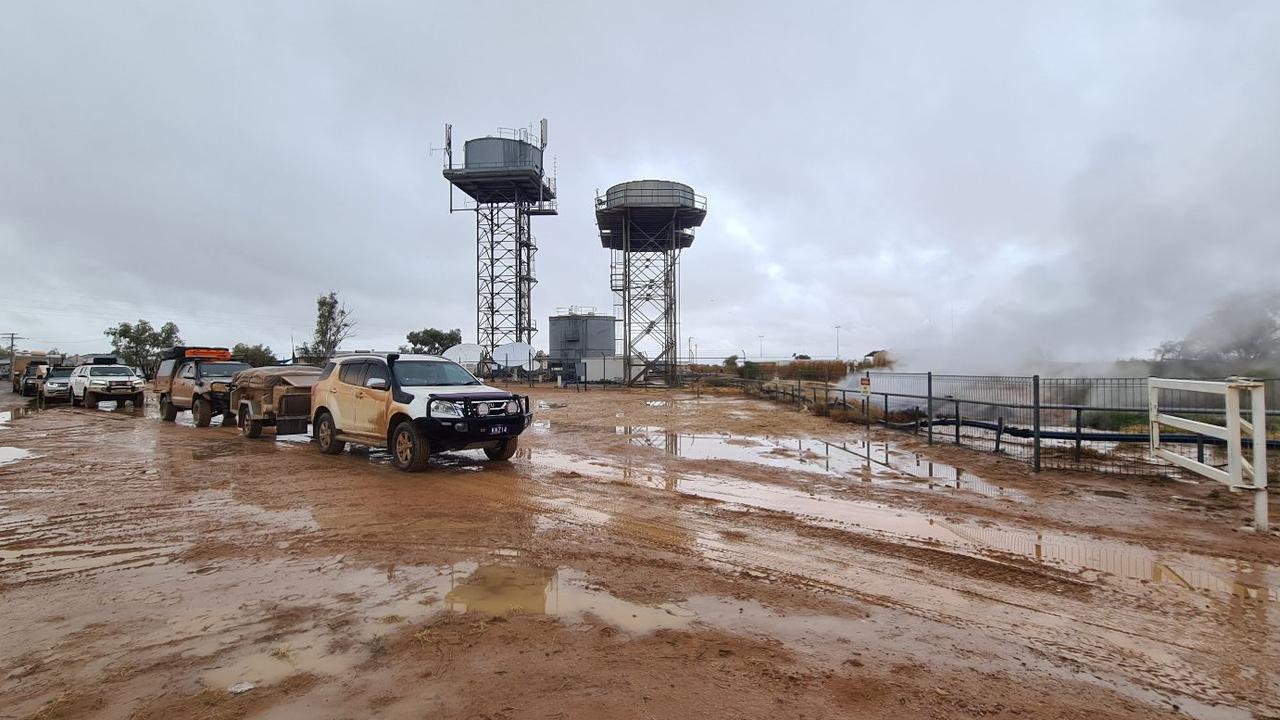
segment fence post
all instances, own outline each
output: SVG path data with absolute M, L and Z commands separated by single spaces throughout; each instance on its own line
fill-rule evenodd
M 998 418 L 996 435 L 994 453 L 998 454 L 1000 451 L 1001 439 L 1002 437 L 1004 424 L 1002 414 Z
M 886 427 L 890 426 L 889 425 L 889 396 L 887 392 L 884 395 L 884 412 L 882 420 Z
M 1033 378 L 1033 441 L 1034 445 L 1033 456 L 1033 471 L 1038 473 L 1041 469 L 1041 389 L 1040 376 L 1036 374 Z
M 932 425 L 933 415 L 933 375 L 930 370 L 927 374 L 927 421 L 928 423 L 927 428 L 928 444 L 933 445 L 933 429 Z
M 1081 458 L 1082 440 L 1082 408 L 1078 407 L 1075 410 L 1075 460 L 1078 464 Z
M 961 443 L 961 416 L 960 403 L 957 399 L 954 403 L 955 417 L 955 430 L 954 432 L 955 444 L 960 445 Z

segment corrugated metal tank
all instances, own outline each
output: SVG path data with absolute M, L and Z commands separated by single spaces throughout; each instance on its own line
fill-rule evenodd
M 584 357 L 612 356 L 616 354 L 616 321 L 612 315 L 581 314 L 551 316 L 549 323 L 549 361 L 577 364 Z
M 528 143 L 515 139 L 495 137 L 487 137 L 469 140 L 464 144 L 464 167 L 469 170 L 478 170 L 512 168 L 533 168 L 540 171 L 543 166 L 543 154 L 541 149 Z

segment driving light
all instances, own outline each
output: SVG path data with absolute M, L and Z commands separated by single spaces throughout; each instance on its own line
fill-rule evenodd
M 506 410 L 507 414 L 516 414 L 520 411 L 520 407 L 518 401 L 512 400 L 507 403 Z
M 476 411 L 478 415 L 482 417 L 487 416 L 489 412 L 489 408 L 487 403 L 479 403 L 476 407 Z

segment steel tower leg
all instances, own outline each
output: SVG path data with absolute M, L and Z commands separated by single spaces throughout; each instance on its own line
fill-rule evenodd
M 536 281 L 534 269 L 535 242 L 531 234 L 527 203 L 489 203 L 476 207 L 477 233 L 477 341 L 489 353 L 497 346 L 513 342 L 530 342 L 536 330 L 532 320 L 531 293 Z

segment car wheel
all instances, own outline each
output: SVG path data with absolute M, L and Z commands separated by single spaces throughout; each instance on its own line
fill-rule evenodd
M 262 435 L 263 429 L 263 425 L 261 420 L 253 419 L 247 407 L 240 411 L 239 416 L 239 426 L 241 433 L 244 437 L 253 439 L 258 438 Z
M 426 469 L 428 465 L 430 446 L 427 438 L 411 420 L 405 420 L 399 424 L 392 435 L 391 451 L 393 463 L 397 469 L 408 472 L 418 472 Z
M 511 437 L 495 448 L 485 448 L 484 452 L 490 461 L 505 461 L 513 457 L 518 448 L 518 437 Z
M 145 394 L 142 392 L 138 392 L 133 396 L 132 401 L 135 409 L 143 409 L 145 402 Z
M 172 422 L 176 420 L 177 413 L 177 409 L 170 401 L 167 395 L 162 395 L 159 400 L 160 414 L 162 420 L 168 422 Z
M 90 409 L 97 409 L 98 405 L 98 398 L 97 394 L 86 390 L 84 397 L 84 406 Z
M 74 392 L 74 387 L 69 390 L 69 397 L 72 407 L 78 407 L 81 405 L 81 401 L 77 399 Z
M 196 427 L 208 427 L 212 420 L 213 409 L 211 404 L 205 398 L 197 398 L 193 401 L 192 410 L 193 419 Z
M 338 440 L 336 427 L 330 414 L 326 412 L 322 412 L 317 419 L 315 425 L 315 436 L 321 452 L 334 455 L 342 453 L 346 446 L 345 441 Z

